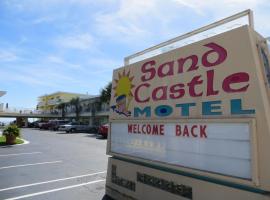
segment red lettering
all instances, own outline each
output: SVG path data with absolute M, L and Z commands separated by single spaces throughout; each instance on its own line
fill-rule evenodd
M 193 137 L 199 137 L 195 134 L 194 129 L 198 128 L 198 126 L 197 125 L 193 125 L 191 129 L 191 133 Z
M 162 78 L 163 77 L 168 76 L 172 76 L 173 74 L 174 61 L 170 61 L 170 62 L 163 63 L 163 64 L 159 66 L 158 71 L 158 76 Z M 167 67 L 167 72 L 164 72 L 164 71 Z
M 227 57 L 227 50 L 220 46 L 215 43 L 210 43 L 203 45 L 210 48 L 213 50 L 210 50 L 203 55 L 202 58 L 202 62 L 203 66 L 208 67 L 210 67 L 218 65 L 225 61 L 225 60 Z M 216 61 L 212 62 L 209 61 L 209 55 L 213 53 L 218 55 Z
M 220 92 L 219 91 L 215 91 L 214 88 L 214 70 L 211 70 L 207 71 L 207 92 L 206 96 L 216 95 Z
M 132 133 L 132 125 L 130 124 L 128 124 L 128 133 Z
M 185 84 L 180 83 L 179 84 L 173 85 L 170 89 L 170 94 L 171 92 L 170 97 L 172 99 L 177 99 L 183 97 L 185 94 L 185 90 L 183 89 L 184 85 Z
M 201 85 L 203 82 L 204 81 L 199 79 L 203 76 L 199 75 L 201 76 L 196 76 L 190 81 L 191 82 L 187 84 L 189 87 L 189 92 L 191 97 L 195 97 L 202 96 L 203 94 L 203 92 L 199 93 L 196 93 L 195 90 L 195 86 L 197 85 Z
M 185 58 L 178 59 L 178 73 L 183 73 L 184 69 L 184 64 L 185 66 L 186 61 L 191 60 L 191 64 L 188 70 L 189 71 L 193 71 L 198 69 L 197 62 L 198 64 L 198 57 L 196 55 L 193 55 L 189 56 Z
M 137 127 L 138 125 L 138 134 L 141 134 L 141 125 L 138 124 Z
M 207 138 L 206 130 L 207 126 L 208 125 L 200 125 L 200 137 L 203 138 Z
M 233 89 L 231 85 L 233 84 L 240 83 L 244 83 L 249 81 L 249 74 L 244 72 L 240 72 L 238 73 L 237 73 L 230 75 L 224 79 L 222 86 L 224 91 L 228 93 L 241 92 L 245 92 L 249 86 L 249 84 L 245 84 L 245 86 L 243 86 L 237 89 Z
M 139 92 L 142 87 L 144 87 L 149 88 L 150 86 L 150 84 L 146 83 L 144 83 L 140 85 L 135 89 L 134 97 L 135 95 L 135 101 L 140 103 L 144 103 L 149 101 L 150 99 L 150 97 L 149 97 L 145 99 L 140 99 L 139 97 L 139 93 L 143 93 L 144 92 Z
M 153 135 L 158 135 L 158 125 L 153 125 L 152 132 Z
M 151 126 L 148 124 L 146 127 L 147 134 L 151 134 Z
M 189 132 L 187 124 L 186 126 L 185 124 L 183 132 L 183 136 L 185 136 L 189 137 Z
M 152 93 L 152 99 L 155 101 L 162 100 L 166 100 L 167 98 L 167 86 L 161 86 L 156 88 L 155 88 Z M 161 95 L 160 94 L 158 98 L 158 93 L 162 94 Z
M 160 135 L 164 135 L 164 125 L 160 125 Z
M 145 128 L 146 126 L 144 123 L 142 126 L 142 130 L 143 134 L 146 134 Z
M 150 60 L 152 61 L 149 61 L 143 64 L 141 68 L 142 73 L 148 73 L 148 77 L 147 75 L 143 75 L 141 78 L 142 81 L 148 81 L 154 78 L 156 72 L 155 70 L 155 66 L 156 62 L 154 60 Z M 148 69 L 147 66 L 150 66 Z
M 176 136 L 180 136 L 181 134 L 181 126 L 180 125 L 176 125 L 175 128 L 176 128 L 175 132 Z
M 136 133 L 137 133 L 137 125 L 135 124 L 133 124 L 133 132 Z

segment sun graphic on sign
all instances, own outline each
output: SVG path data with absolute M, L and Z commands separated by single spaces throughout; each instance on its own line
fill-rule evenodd
M 134 80 L 134 76 L 132 77 L 130 76 L 130 72 L 129 70 L 126 74 L 125 69 L 122 73 L 118 73 L 118 78 L 116 79 L 114 79 L 115 85 L 116 84 L 114 88 L 113 86 L 113 89 L 115 93 L 114 97 L 116 97 L 116 105 L 115 105 L 111 107 L 113 110 L 114 111 L 121 115 L 122 114 L 126 116 L 128 116 L 130 115 L 130 111 L 128 111 L 128 108 L 131 101 L 133 97 L 132 91 L 131 91 L 134 86 L 132 83 L 133 78 Z

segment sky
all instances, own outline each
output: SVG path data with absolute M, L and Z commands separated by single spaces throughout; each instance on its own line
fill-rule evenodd
M 124 57 L 188 32 L 246 9 L 252 9 L 254 13 L 255 29 L 264 36 L 270 36 L 270 4 L 269 0 L 157 0 L 0 0 L 0 91 L 7 91 L 6 95 L 0 98 L 0 103 L 9 103 L 9 107 L 17 107 L 32 108 L 36 107 L 38 97 L 45 94 L 49 94 L 58 91 L 62 91 L 96 95 L 112 78 L 112 70 L 122 66 Z

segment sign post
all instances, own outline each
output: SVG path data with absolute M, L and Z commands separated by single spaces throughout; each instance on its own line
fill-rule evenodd
M 106 193 L 113 198 L 118 200 L 131 199 L 143 200 L 150 199 L 192 199 L 196 200 L 203 199 L 270 199 L 270 153 L 270 122 L 269 53 L 263 37 L 254 31 L 252 27 L 245 25 L 203 40 L 125 66 L 114 71 L 113 76 L 110 121 L 110 131 L 107 148 L 107 153 L 113 157 L 109 157 L 106 187 Z

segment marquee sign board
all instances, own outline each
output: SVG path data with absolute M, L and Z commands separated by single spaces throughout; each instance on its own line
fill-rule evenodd
M 116 133 L 111 139 L 111 151 L 117 153 L 125 155 L 147 159 L 153 161 L 157 161 L 174 165 L 187 167 L 247 179 L 251 179 L 251 154 L 250 129 L 248 123 L 176 123 L 134 122 L 125 123 L 125 122 L 116 123 L 111 124 L 111 132 Z
M 257 48 L 260 44 L 261 36 L 248 26 L 243 26 L 238 28 L 139 62 L 114 70 L 113 77 L 110 119 L 111 125 L 108 143 L 108 154 L 121 158 L 144 163 L 150 163 L 154 165 L 195 174 L 203 176 L 250 186 L 270 192 L 270 167 L 269 156 L 266 152 L 270 152 L 270 117 L 268 77 L 265 75 L 266 67 Z

